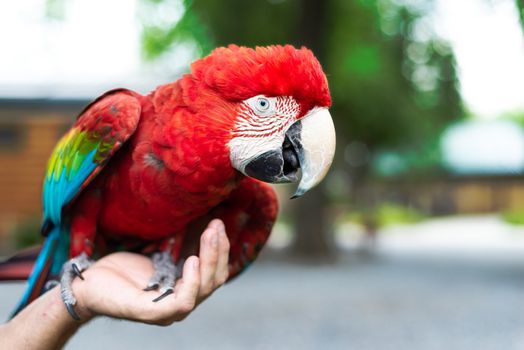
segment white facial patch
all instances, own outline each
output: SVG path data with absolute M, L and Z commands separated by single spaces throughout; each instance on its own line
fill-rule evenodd
M 263 95 L 258 95 L 246 100 L 242 102 L 240 108 L 232 138 L 229 144 L 230 150 L 230 158 L 233 167 L 239 171 L 244 172 L 245 167 L 251 160 L 268 151 L 281 149 L 285 138 L 285 133 L 290 126 L 296 121 L 300 111 L 300 106 L 291 96 L 267 97 Z

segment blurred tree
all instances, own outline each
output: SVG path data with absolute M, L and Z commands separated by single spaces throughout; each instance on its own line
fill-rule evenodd
M 294 231 L 293 250 L 296 256 L 313 260 L 331 260 L 335 255 L 335 246 L 333 236 L 333 221 L 329 211 L 329 207 L 324 182 L 310 191 L 307 196 L 294 203 Z M 325 65 L 328 55 L 328 43 L 325 39 L 329 33 L 328 1 L 303 0 L 295 2 L 300 6 L 294 29 L 293 36 L 289 42 L 297 46 L 305 46 L 313 50 L 321 63 Z
M 349 173 L 354 187 L 359 187 L 367 177 L 369 170 L 369 160 L 375 151 L 387 147 L 424 149 L 428 143 L 432 144 L 444 126 L 450 121 L 462 116 L 462 105 L 457 89 L 457 80 L 453 53 L 447 44 L 435 36 L 425 14 L 431 11 L 433 2 L 429 0 L 411 1 L 409 6 L 393 0 L 259 0 L 255 1 L 235 0 L 184 0 L 184 16 L 177 23 L 162 27 L 146 25 L 143 32 L 145 56 L 151 59 L 167 51 L 178 41 L 194 41 L 203 55 L 213 47 L 234 43 L 248 46 L 291 43 L 297 46 L 305 45 L 313 50 L 323 65 L 329 80 L 334 102 L 333 113 L 339 139 L 339 158 L 345 155 L 346 162 L 337 164 Z M 334 253 L 331 227 L 325 190 L 321 186 L 296 202 L 295 224 L 296 230 L 294 249 L 297 254 L 308 257 L 327 258 Z M 162 4 L 168 0 L 143 0 L 151 6 Z M 345 139 L 353 141 L 346 150 Z
M 524 0 L 515 0 L 516 5 L 518 12 L 519 17 L 521 25 L 523 28 L 524 30 Z

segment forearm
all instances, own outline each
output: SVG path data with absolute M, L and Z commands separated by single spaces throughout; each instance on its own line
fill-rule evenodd
M 40 349 L 44 350 L 61 348 L 83 323 L 74 321 L 68 313 L 62 301 L 61 301 L 59 288 L 54 288 L 30 304 L 24 309 L 13 319 L 7 324 L 0 326 L 0 348 L 13 349 Z

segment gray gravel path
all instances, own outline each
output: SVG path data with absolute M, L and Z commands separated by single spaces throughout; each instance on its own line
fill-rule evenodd
M 164 328 L 105 319 L 96 320 L 80 331 L 68 345 L 69 349 L 335 349 L 524 349 L 524 261 L 518 257 L 487 261 L 423 256 L 390 255 L 383 253 L 373 256 L 354 254 L 342 259 L 338 264 L 331 266 L 306 266 L 267 259 L 254 265 L 250 271 L 233 283 L 221 289 L 184 322 Z M 0 285 L 0 317 L 5 318 L 22 290 L 22 285 Z

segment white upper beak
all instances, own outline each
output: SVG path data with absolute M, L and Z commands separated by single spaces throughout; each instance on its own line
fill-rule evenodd
M 302 176 L 298 187 L 292 198 L 299 197 L 322 181 L 331 166 L 334 156 L 336 145 L 336 137 L 334 125 L 330 114 L 327 108 L 320 108 L 316 107 L 309 112 L 301 120 L 300 144 L 293 144 L 294 147 L 301 148 L 298 153 Z

